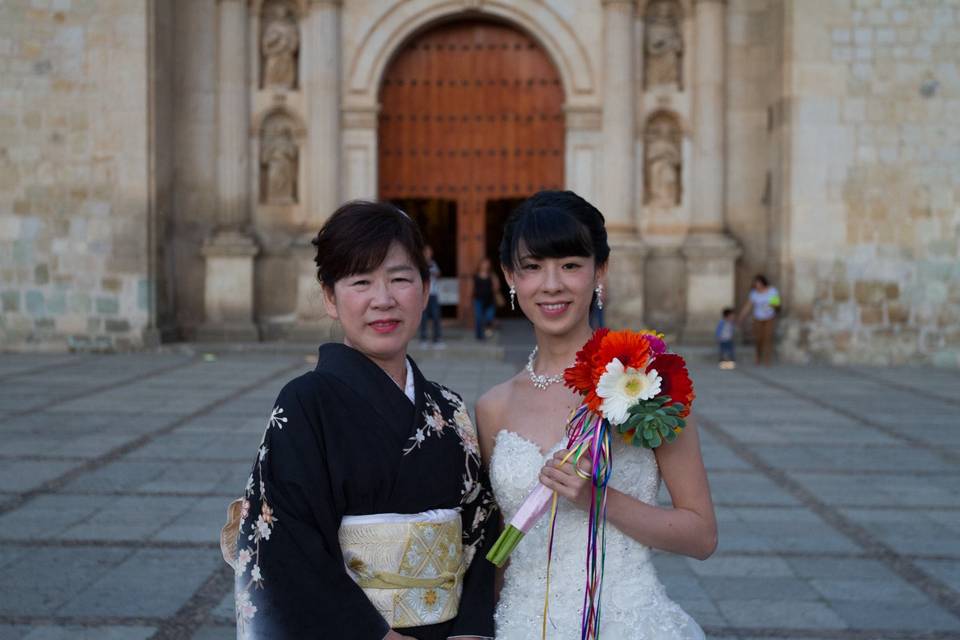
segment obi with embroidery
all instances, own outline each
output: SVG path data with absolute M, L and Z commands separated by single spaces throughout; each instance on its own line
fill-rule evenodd
M 392 628 L 405 628 L 436 624 L 452 619 L 457 615 L 465 570 L 470 562 L 463 550 L 460 512 L 454 509 L 439 509 L 416 514 L 380 514 L 343 517 L 339 531 L 339 540 L 348 574 L 353 578 Z

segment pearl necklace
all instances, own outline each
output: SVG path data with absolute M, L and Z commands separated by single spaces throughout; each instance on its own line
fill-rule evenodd
M 564 377 L 563 373 L 548 376 L 544 375 L 539 375 L 534 372 L 533 363 L 538 351 L 538 346 L 535 346 L 529 355 L 526 369 L 534 387 L 540 390 L 545 390 L 552 384 L 563 381 Z

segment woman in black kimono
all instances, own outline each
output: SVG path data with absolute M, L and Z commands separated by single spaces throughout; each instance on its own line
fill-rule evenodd
M 423 241 L 413 221 L 392 205 L 353 201 L 335 212 L 315 238 L 317 268 L 328 313 L 343 326 L 344 344 L 322 344 L 316 369 L 287 383 L 275 403 L 242 502 L 235 569 L 238 636 L 256 638 L 334 638 L 344 640 L 493 638 L 493 566 L 483 560 L 496 535 L 495 509 L 485 472 L 481 467 L 475 429 L 458 394 L 425 379 L 405 350 L 416 333 L 429 291 L 428 268 L 423 258 Z

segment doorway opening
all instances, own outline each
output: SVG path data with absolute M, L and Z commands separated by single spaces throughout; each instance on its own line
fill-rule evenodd
M 398 207 L 413 219 L 419 227 L 426 243 L 433 249 L 433 257 L 441 272 L 439 284 L 439 298 L 442 317 L 456 317 L 459 300 L 459 286 L 457 276 L 458 255 L 457 228 L 457 202 L 453 200 L 418 198 L 394 198 L 389 201 Z

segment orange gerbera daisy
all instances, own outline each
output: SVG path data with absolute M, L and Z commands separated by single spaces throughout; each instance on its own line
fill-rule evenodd
M 625 331 L 612 331 L 604 337 L 594 358 L 595 380 L 599 379 L 607 365 L 616 357 L 626 368 L 644 369 L 649 363 L 650 357 L 650 344 L 645 336 L 637 332 Z
M 594 376 L 594 368 L 595 356 L 603 339 L 610 331 L 606 328 L 601 328 L 596 330 L 592 336 L 577 354 L 575 364 L 564 371 L 565 385 L 575 390 L 584 396 L 584 401 L 593 412 L 598 412 L 602 401 L 596 394 L 596 386 L 600 374 Z

